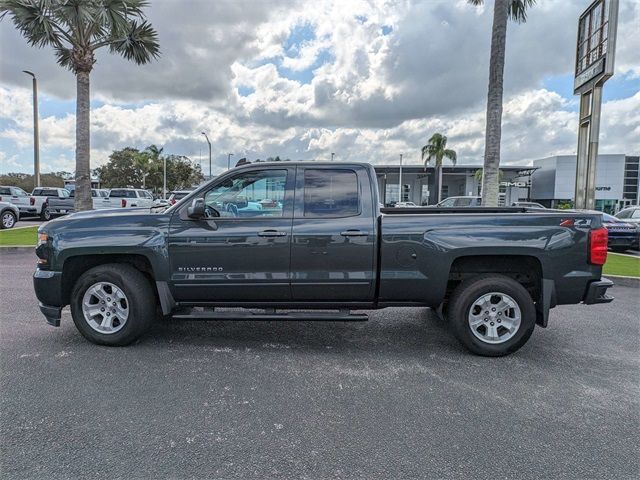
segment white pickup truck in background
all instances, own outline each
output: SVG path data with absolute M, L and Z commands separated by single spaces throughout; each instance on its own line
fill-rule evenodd
M 35 199 L 34 204 L 36 210 L 35 214 L 39 215 L 42 219 L 47 221 L 51 219 L 53 213 L 67 213 L 66 209 L 61 212 L 55 212 L 51 207 L 52 202 L 58 201 L 73 204 L 73 201 L 69 201 L 70 193 L 67 189 L 52 187 L 36 187 L 32 192 L 31 197 Z
M 154 206 L 154 200 L 152 195 L 149 191 L 141 189 L 125 188 L 115 188 L 110 190 L 108 197 L 100 200 L 101 206 L 94 205 L 95 209 L 116 208 L 150 207 Z
M 49 200 L 49 210 L 51 215 L 63 215 L 69 213 L 73 213 L 75 210 L 75 190 L 71 190 L 68 197 L 54 197 Z M 108 190 L 100 189 L 92 189 L 91 192 L 92 193 L 93 209 L 96 209 L 107 208 L 102 206 L 103 202 L 108 196 Z

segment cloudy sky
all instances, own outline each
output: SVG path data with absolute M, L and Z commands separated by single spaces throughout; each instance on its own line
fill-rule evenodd
M 333 151 L 337 160 L 395 164 L 401 152 L 408 163 L 420 163 L 420 148 L 434 131 L 446 134 L 461 163 L 482 163 L 492 7 L 475 8 L 463 0 L 392 1 L 388 0 L 287 1 L 267 0 L 152 0 L 147 14 L 158 31 L 163 56 L 154 63 L 140 68 L 102 50 L 92 76 L 92 167 L 104 163 L 113 149 L 159 145 L 169 153 L 186 155 L 207 165 L 207 146 L 200 131 L 207 131 L 213 144 L 214 174 L 226 166 L 227 152 L 252 159 L 278 155 L 295 159 L 329 159 Z M 538 0 L 525 24 L 508 24 L 502 155 L 503 163 L 519 163 L 546 155 L 576 153 L 577 101 L 572 93 L 577 17 L 591 0 Z M 31 84 L 23 69 L 34 71 L 39 79 L 42 170 L 74 170 L 75 79 L 70 72 L 57 66 L 51 49 L 32 50 L 6 19 L 0 23 L 0 172 L 31 171 L 33 162 Z M 605 85 L 600 153 L 640 154 L 640 0 L 621 0 L 615 76 Z

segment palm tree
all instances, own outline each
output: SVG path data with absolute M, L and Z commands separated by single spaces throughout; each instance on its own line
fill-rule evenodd
M 147 0 L 0 0 L 0 20 L 8 15 L 15 26 L 31 45 L 40 48 L 50 45 L 54 49 L 58 64 L 73 71 L 76 77 L 77 98 L 76 113 L 76 184 L 75 207 L 76 211 L 92 209 L 90 176 L 90 74 L 96 61 L 94 52 L 101 47 L 109 47 L 110 52 L 119 54 L 137 64 L 144 64 L 159 56 L 160 52 L 155 29 L 144 18 L 143 10 L 148 4 Z
M 447 136 L 435 132 L 429 140 L 427 144 L 422 147 L 421 154 L 422 160 L 425 164 L 425 168 L 434 159 L 435 163 L 437 183 L 436 187 L 437 191 L 437 202 L 441 202 L 442 178 L 442 163 L 444 158 L 448 158 L 455 166 L 457 159 L 457 155 L 455 151 L 447 148 Z
M 484 171 L 482 187 L 482 206 L 498 206 L 498 171 L 500 160 L 501 126 L 503 94 L 503 83 L 505 56 L 507 23 L 509 18 L 519 23 L 526 22 L 527 9 L 533 6 L 537 0 L 495 0 L 493 16 L 487 108 L 484 163 Z M 467 0 L 475 6 L 483 4 L 485 0 Z

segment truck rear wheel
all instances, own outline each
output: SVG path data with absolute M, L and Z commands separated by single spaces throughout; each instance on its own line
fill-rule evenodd
M 48 205 L 44 205 L 46 206 L 43 206 L 40 216 L 41 219 L 45 221 L 47 221 L 51 220 L 52 215 Z
M 507 276 L 491 274 L 478 276 L 464 281 L 456 289 L 451 297 L 448 310 L 448 316 L 455 335 L 464 346 L 475 354 L 486 356 L 502 356 L 515 352 L 527 342 L 535 327 L 535 307 L 529 292 L 520 284 Z
M 124 346 L 133 342 L 146 332 L 155 317 L 156 309 L 155 296 L 149 281 L 142 273 L 129 265 L 117 264 L 107 264 L 95 267 L 84 273 L 74 285 L 71 296 L 71 310 L 73 321 L 82 335 L 93 343 L 111 346 Z

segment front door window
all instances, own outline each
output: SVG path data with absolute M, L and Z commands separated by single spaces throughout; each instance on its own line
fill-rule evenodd
M 213 209 L 218 212 L 220 217 L 282 217 L 284 200 L 287 170 L 265 170 L 263 171 L 252 171 L 243 173 L 216 186 L 205 194 L 205 209 Z

